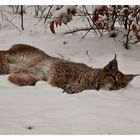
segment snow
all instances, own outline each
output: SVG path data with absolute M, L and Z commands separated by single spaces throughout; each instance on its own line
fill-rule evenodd
M 102 90 L 98 91 L 92 90 L 86 90 L 78 94 L 74 94 L 70 95 L 62 92 L 62 89 L 50 86 L 48 83 L 41 81 L 31 88 L 31 86 L 19 87 L 13 84 L 8 81 L 8 75 L 0 75 L 0 134 L 140 134 L 140 77 L 136 77 L 126 88 L 116 91 L 106 91 Z M 50 55 L 61 58 L 61 54 L 66 59 L 77 62 L 81 62 L 93 67 L 99 68 L 107 64 L 113 58 L 116 52 L 120 71 L 126 73 L 132 73 L 136 74 L 140 73 L 140 44 L 131 46 L 130 50 L 125 50 L 119 42 L 115 41 L 107 35 L 102 38 L 98 37 L 94 37 L 94 34 L 90 33 L 83 39 L 80 38 L 86 33 L 78 33 L 74 35 L 70 35 L 64 36 L 63 33 L 68 30 L 66 26 L 64 26 L 57 28 L 56 35 L 53 35 L 48 27 L 46 33 L 43 21 L 36 25 L 38 22 L 38 18 L 33 18 L 29 15 L 24 16 L 24 26 L 25 30 L 20 33 L 15 27 L 9 23 L 0 30 L 0 49 L 7 49 L 14 44 L 19 43 L 29 44 L 37 47 L 44 51 Z M 20 16 L 16 15 L 12 22 L 20 28 Z M 79 22 L 78 26 L 82 26 L 79 21 L 76 20 L 69 23 L 69 27 L 72 28 L 74 22 L 77 23 Z M 85 53 L 88 52 L 88 55 Z
M 77 11 L 77 7 L 72 5 L 64 5 L 63 7 L 58 10 L 53 11 L 52 14 L 52 18 L 49 22 L 55 21 L 55 23 L 61 25 L 61 23 L 67 24 L 71 19 L 72 21 L 72 18 L 70 14 L 69 15 L 68 10 L 73 11 L 77 12 L 75 11 Z
M 53 18 L 58 18 L 64 15 L 68 15 L 68 9 L 72 11 L 72 10 L 77 11 L 77 7 L 72 5 L 64 5 L 63 7 L 58 10 L 52 12 L 53 16 Z

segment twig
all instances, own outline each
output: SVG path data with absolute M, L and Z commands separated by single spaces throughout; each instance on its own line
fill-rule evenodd
M 117 18 L 116 7 L 114 4 L 113 9 L 114 7 L 112 18 L 113 22 L 111 26 L 111 30 L 114 30 L 114 26 Z
M 91 26 L 90 28 L 82 28 L 71 30 L 73 31 L 66 32 L 63 34 L 70 34 L 81 31 L 87 31 L 92 30 Z
M 41 10 L 41 13 L 40 18 L 42 18 L 44 13 L 47 8 L 48 7 L 43 7 L 45 8 Z
M 23 5 L 21 5 L 21 26 L 22 30 L 24 30 L 23 21 Z
M 89 31 L 94 29 L 92 28 L 94 27 L 91 27 L 87 28 L 81 28 L 75 29 L 71 31 L 63 33 L 66 35 L 66 34 L 70 34 L 81 31 Z M 97 29 L 97 28 L 93 28 L 95 29 Z M 103 27 L 103 29 L 104 29 L 104 28 Z
M 3 20 L 4 19 L 4 15 L 3 15 L 2 11 L 0 11 L 2 19 Z
M 6 15 L 1 12 L 3 19 L 4 20 L 5 20 L 11 24 L 20 32 L 22 31 L 15 25 L 15 24 L 10 21 Z
M 88 12 L 88 11 L 85 6 L 83 6 L 85 10 L 91 21 L 92 21 L 92 19 L 89 13 Z M 102 36 L 103 36 L 99 28 L 96 27 L 101 37 Z M 85 14 L 86 19 L 88 20 L 91 27 L 93 27 L 89 20 L 86 16 Z M 97 26 L 94 24 L 93 22 L 94 26 Z M 94 28 L 93 29 L 95 32 Z
M 45 18 L 44 23 L 45 24 L 48 18 L 50 12 L 53 6 L 54 5 L 51 5 L 49 10 Z
M 85 14 L 85 12 L 83 12 L 84 16 L 86 18 L 90 26 L 94 31 L 97 34 L 96 30 L 93 28 L 92 24 L 90 22 L 89 18 L 87 17 L 87 15 Z M 83 8 L 85 8 L 84 5 Z M 88 16 L 90 16 L 89 14 Z M 86 9 L 87 10 L 87 9 Z M 87 11 L 86 11 L 87 12 Z
M 84 36 L 81 38 L 84 39 L 86 35 L 91 31 L 89 29 Z
M 134 37 L 138 34 L 139 31 L 137 31 L 137 32 L 130 36 L 130 39 Z
M 13 23 L 7 18 L 5 18 L 5 20 L 12 24 L 20 33 L 22 31 Z
M 15 16 L 13 17 L 12 17 L 11 21 L 17 17 Z
M 69 29 L 70 33 L 72 31 L 68 25 L 66 23 L 66 27 Z

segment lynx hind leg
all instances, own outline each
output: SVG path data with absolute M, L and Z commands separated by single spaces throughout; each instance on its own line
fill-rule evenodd
M 0 52 L 0 75 L 8 74 L 9 72 L 9 65 L 7 59 L 4 55 L 5 54 L 1 54 Z
M 19 73 L 14 73 L 10 75 L 8 79 L 9 79 L 9 81 L 19 86 L 26 86 L 27 85 L 34 86 L 38 80 L 34 77 L 26 73 L 22 72 L 17 72 Z

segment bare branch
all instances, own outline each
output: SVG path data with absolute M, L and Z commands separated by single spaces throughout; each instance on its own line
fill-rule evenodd
M 3 15 L 4 19 L 5 20 L 11 24 L 20 32 L 22 31 L 12 22 L 8 19 L 6 15 Z
M 66 34 L 70 34 L 81 31 L 88 31 L 93 30 L 93 27 L 88 27 L 90 28 L 81 28 L 75 29 L 71 31 L 63 33 L 66 35 Z M 94 28 L 95 31 L 97 28 Z M 104 29 L 103 27 L 102 29 Z
M 53 6 L 54 5 L 51 5 L 47 14 L 45 18 L 44 23 L 45 24 L 47 20 L 51 10 Z
M 21 5 L 21 26 L 22 30 L 24 30 L 23 21 L 23 5 Z

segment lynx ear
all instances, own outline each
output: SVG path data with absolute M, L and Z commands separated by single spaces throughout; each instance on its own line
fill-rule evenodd
M 135 78 L 136 76 L 140 76 L 139 74 L 134 74 L 136 75 L 132 74 L 125 74 L 125 79 L 127 82 L 128 83 L 132 81 L 134 77 Z
M 116 53 L 114 59 L 107 64 L 103 69 L 106 71 L 114 70 L 118 70 L 118 63 L 116 57 Z

